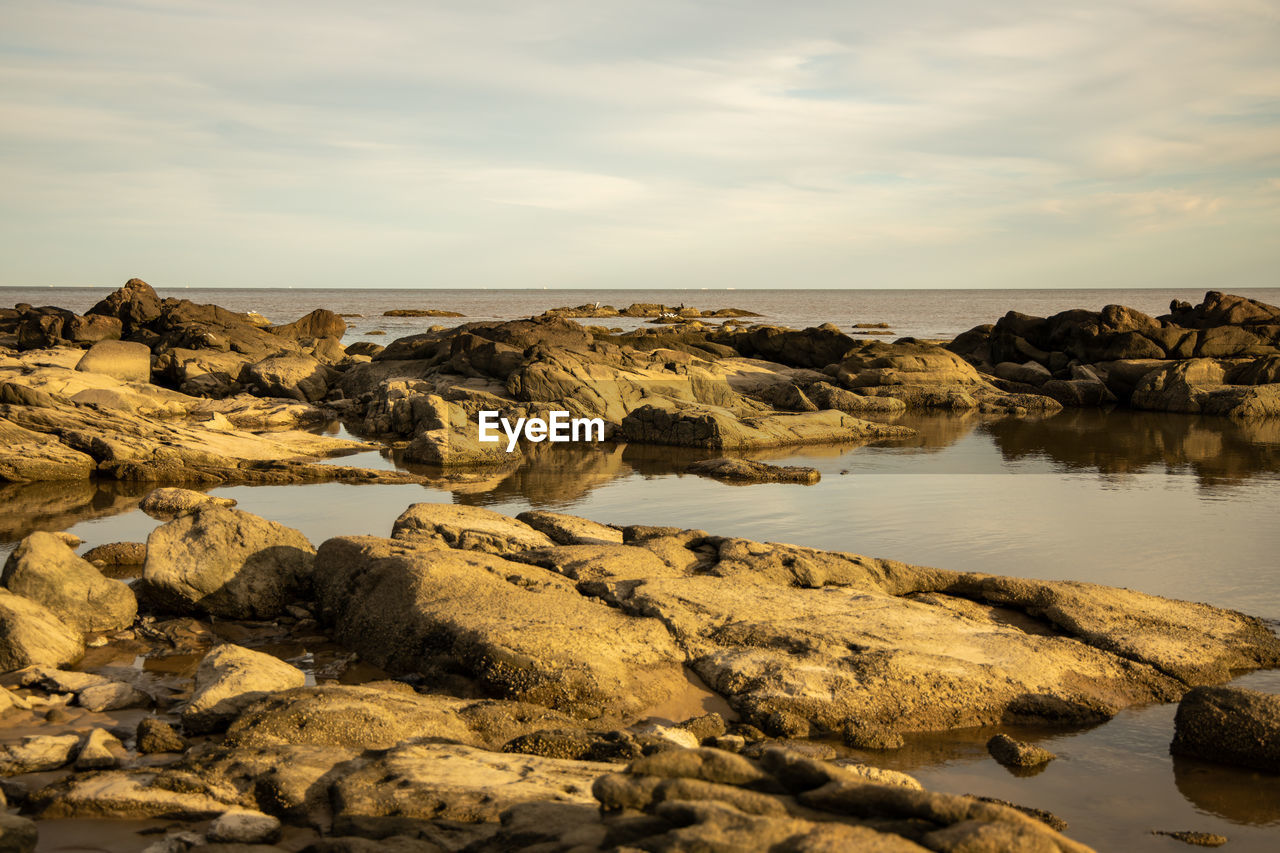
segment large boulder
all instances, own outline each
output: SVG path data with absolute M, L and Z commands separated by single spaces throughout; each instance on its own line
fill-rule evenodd
M 1280 696 L 1242 688 L 1205 686 L 1191 690 L 1180 701 L 1175 719 L 1175 734 L 1170 748 L 1173 753 L 1218 762 L 1259 769 L 1273 773 L 1280 773 Z
M 304 402 L 315 402 L 325 398 L 333 377 L 332 370 L 311 356 L 302 354 L 271 356 L 249 366 L 245 373 L 246 381 L 254 392 L 262 396 L 290 398 Z
M 178 612 L 198 612 L 238 619 L 268 619 L 279 615 L 285 606 L 304 596 L 308 588 L 316 550 L 298 530 L 237 510 L 212 505 L 158 527 L 148 537 L 144 577 L 149 591 L 161 604 Z
M 105 340 L 94 344 L 78 362 L 75 369 L 80 371 L 105 374 L 124 381 L 149 382 L 151 373 L 151 351 L 145 344 L 127 341 L 113 340 Z
M 183 728 L 189 733 L 200 734 L 216 730 L 231 722 L 247 707 L 266 695 L 303 686 L 306 674 L 295 667 L 272 656 L 226 643 L 215 648 L 205 655 L 196 671 L 192 697 L 182 713 Z
M 314 581 L 323 621 L 332 627 L 334 638 L 376 665 L 399 672 L 432 670 L 441 666 L 470 673 L 492 695 L 536 703 L 587 718 L 634 715 L 684 690 L 683 657 L 665 628 L 656 620 L 629 617 L 578 594 L 574 582 L 545 570 L 484 553 L 419 547 L 416 543 L 367 537 L 340 537 L 326 541 L 319 550 Z
M 41 604 L 4 590 L 0 592 L 0 673 L 35 665 L 58 667 L 79 662 L 85 650 L 82 634 L 68 626 Z
M 137 611 L 136 598 L 131 588 L 123 582 L 104 577 L 92 564 L 82 559 L 56 534 L 37 531 L 23 539 L 6 561 L 0 581 L 10 591 L 40 603 L 61 619 L 64 624 L 81 632 L 93 632 L 119 630 L 133 624 Z
M 89 309 L 87 314 L 112 316 L 120 320 L 123 324 L 124 333 L 129 334 L 138 328 L 146 325 L 159 317 L 162 311 L 160 299 L 153 288 L 141 279 L 133 278 L 126 282 L 124 286 L 109 295 Z

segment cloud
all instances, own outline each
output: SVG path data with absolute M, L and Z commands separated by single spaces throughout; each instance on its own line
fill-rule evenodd
M 150 276 L 153 256 L 186 284 L 349 284 L 353 268 L 373 273 L 383 286 L 441 281 L 461 286 L 849 286 L 1068 286 L 1084 275 L 1138 285 L 1177 281 L 1194 287 L 1229 264 L 1240 286 L 1273 284 L 1280 248 L 1256 238 L 1280 213 L 1280 199 L 1262 189 L 1280 176 L 1280 65 L 1275 4 L 1245 0 L 1128 0 L 1034 7 L 998 0 L 956 6 L 936 0 L 850 5 L 816 0 L 781 7 L 767 2 L 479 2 L 457 7 L 409 2 L 31 2 L 13 0 L 0 13 L 0 180 L 6 284 L 114 282 L 121 274 Z

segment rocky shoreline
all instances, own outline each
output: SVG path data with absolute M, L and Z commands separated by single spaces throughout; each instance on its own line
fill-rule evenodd
M 551 512 L 532 512 L 513 518 L 475 507 L 415 503 L 392 523 L 390 537 L 336 537 L 315 547 L 297 532 L 197 492 L 165 487 L 148 495 L 142 509 L 164 521 L 144 544 L 97 549 L 143 559 L 131 583 L 105 577 L 57 534 L 33 533 L 11 555 L 0 580 L 0 661 L 4 723 L 32 733 L 0 751 L 4 796 L 29 817 L 7 817 L 6 832 L 27 832 L 26 820 L 110 818 L 199 823 L 201 839 L 269 843 L 290 825 L 347 841 L 315 841 L 308 850 L 359 850 L 359 839 L 413 838 L 436 850 L 571 849 L 809 849 L 818 844 L 933 850 L 1084 849 L 1032 814 L 971 798 L 927 792 L 911 777 L 841 757 L 838 744 L 891 751 L 913 732 L 973 726 L 1098 722 L 1133 704 L 1174 700 L 1196 685 L 1218 684 L 1240 670 L 1280 665 L 1280 642 L 1262 623 L 1238 613 L 1091 584 L 1043 582 L 945 571 L 848 554 L 643 526 L 618 528 Z M 690 699 L 690 672 L 723 701 L 722 713 L 701 711 Z M 194 830 L 178 827 L 148 850 L 181 849 Z M 662 724 L 649 718 L 658 707 L 684 707 L 690 714 Z M 1196 749 L 1212 749 L 1200 723 Z M 1228 741 L 1218 760 L 1237 760 Z
M 1280 642 L 1267 624 L 1241 613 L 1104 586 L 961 572 L 673 527 L 617 526 L 540 510 L 511 517 L 478 507 L 414 503 L 377 534 L 309 541 L 301 532 L 179 485 L 327 482 L 414 484 L 473 478 L 479 491 L 552 447 L 524 441 L 512 454 L 477 439 L 478 411 L 529 418 L 557 411 L 604 421 L 608 454 L 624 444 L 658 454 L 698 453 L 686 471 L 731 482 L 816 483 L 819 472 L 739 457 L 797 445 L 933 441 L 898 422 L 909 411 L 966 412 L 1009 425 L 1010 452 L 1071 416 L 1063 407 L 1115 406 L 1217 415 L 1257 425 L 1280 413 L 1280 309 L 1217 292 L 1156 319 L 1117 306 L 1038 319 L 1012 314 L 947 343 L 862 341 L 829 324 L 803 331 L 734 321 L 750 312 L 646 305 L 560 308 L 527 320 L 464 323 L 378 344 L 341 345 L 346 321 L 322 308 L 286 325 L 159 295 L 136 278 L 84 314 L 25 305 L 0 314 L 0 480 L 7 488 L 120 489 L 120 501 L 85 499 L 104 515 L 134 505 L 163 522 L 144 543 L 111 543 L 78 557 L 58 502 L 14 509 L 14 549 L 0 577 L 0 721 L 12 733 L 0 750 L 0 792 L 21 815 L 2 815 L 0 843 L 31 851 L 40 821 L 108 818 L 175 822 L 147 850 L 262 849 L 304 831 L 308 850 L 700 850 L 1083 850 L 1051 816 L 1008 804 L 927 791 L 912 777 L 867 762 L 920 734 L 978 727 L 1008 729 L 990 741 L 993 759 L 1013 767 L 1041 766 L 1053 756 L 1017 740 L 1018 727 L 1093 725 L 1131 707 L 1183 699 L 1172 741 L 1176 753 L 1277 772 L 1275 697 L 1219 687 L 1239 672 L 1280 666 Z M 416 469 L 408 471 L 336 465 L 332 459 L 389 445 Z M 568 318 L 654 317 L 663 327 L 619 333 Z M 340 418 L 358 440 L 315 432 Z

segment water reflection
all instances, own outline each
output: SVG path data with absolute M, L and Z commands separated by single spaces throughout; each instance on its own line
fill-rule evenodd
M 1204 489 L 1235 485 L 1259 474 L 1280 472 L 1280 420 L 1237 422 L 1224 418 L 1125 411 L 1067 410 L 1053 417 L 1038 421 L 1018 422 L 1008 418 L 983 424 L 983 431 L 990 436 L 1006 460 L 1047 459 L 1067 471 L 1087 470 L 1108 476 L 1158 471 L 1191 471 Z

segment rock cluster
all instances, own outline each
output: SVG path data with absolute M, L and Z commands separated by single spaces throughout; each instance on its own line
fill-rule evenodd
M 411 505 L 393 524 L 391 537 L 336 537 L 314 549 L 295 531 L 215 502 L 166 488 L 144 502 L 167 520 L 148 541 L 140 589 L 143 617 L 116 635 L 135 648 L 200 656 L 199 666 L 177 683 L 135 673 L 68 671 L 84 650 L 84 633 L 44 604 L 13 591 L 0 591 L 0 666 L 19 690 L 0 689 L 0 714 L 44 713 L 49 732 L 11 743 L 0 752 L 0 774 L 48 774 L 22 793 L 22 809 L 36 818 L 210 820 L 206 830 L 179 829 L 160 845 L 272 843 L 290 823 L 322 832 L 328 849 L 394 848 L 409 837 L 451 849 L 815 849 L 815 845 L 902 850 L 1084 850 L 1029 812 L 987 800 L 928 792 L 906 775 L 839 758 L 831 745 L 794 739 L 835 735 L 858 747 L 893 748 L 913 732 L 979 725 L 1096 721 L 1132 704 L 1175 699 L 1193 685 L 1218 683 L 1237 670 L 1280 664 L 1280 642 L 1260 622 L 1232 612 L 1093 585 L 1023 580 L 926 568 L 847 554 L 656 527 L 615 527 L 544 510 L 513 518 L 480 508 L 433 504 Z M 189 616 L 167 618 L 162 611 L 219 616 L 222 631 L 279 643 L 333 646 L 399 680 L 311 686 L 295 663 L 217 637 Z M 63 590 L 97 590 L 105 579 L 52 534 L 32 534 L 15 553 L 3 578 L 38 596 L 47 589 L 22 577 L 64 577 Z M 1218 756 L 1268 737 L 1231 717 L 1256 707 L 1202 688 L 1189 693 L 1179 717 L 1179 740 L 1218 741 Z M 727 702 L 739 720 L 706 712 L 677 723 L 648 719 L 649 711 L 687 697 L 690 669 Z M 74 714 L 136 709 L 128 726 L 76 728 Z M 1010 738 L 995 738 L 991 752 L 1017 765 L 1044 758 Z
M 1198 306 L 1174 301 L 1169 314 L 1154 318 L 1124 306 L 1108 305 L 1100 311 L 1072 310 L 1044 318 L 1010 312 L 993 325 L 980 326 L 957 337 L 949 346 L 1009 391 L 1045 394 L 1068 406 L 1086 407 L 1122 403 L 1139 409 L 1224 415 L 1245 420 L 1280 415 L 1280 308 L 1242 297 L 1210 291 Z

